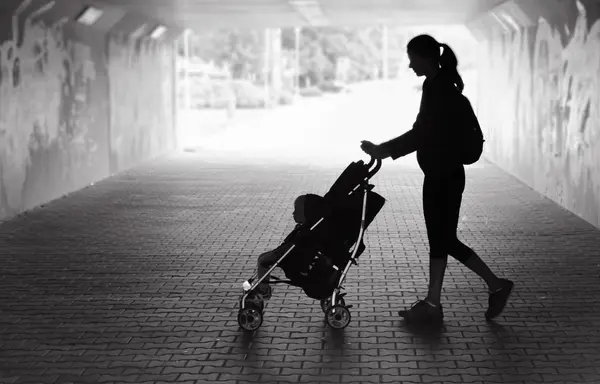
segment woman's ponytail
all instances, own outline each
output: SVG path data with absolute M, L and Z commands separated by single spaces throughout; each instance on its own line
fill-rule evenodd
M 460 92 L 462 92 L 464 88 L 464 83 L 457 69 L 458 63 L 457 57 L 451 48 L 446 44 L 440 44 L 440 47 L 444 49 L 439 59 L 441 70 L 457 87 Z

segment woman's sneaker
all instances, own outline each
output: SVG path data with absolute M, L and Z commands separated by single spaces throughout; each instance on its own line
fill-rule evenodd
M 434 305 L 425 300 L 419 300 L 412 305 L 410 309 L 406 310 L 402 310 L 397 313 L 402 317 L 408 322 L 418 322 L 416 321 L 427 323 L 438 323 L 443 321 L 443 311 L 441 305 Z
M 486 319 L 492 319 L 497 316 L 501 314 L 504 309 L 509 297 L 512 292 L 514 286 L 513 282 L 507 279 L 501 279 L 501 288 L 489 294 L 489 307 L 485 314 Z

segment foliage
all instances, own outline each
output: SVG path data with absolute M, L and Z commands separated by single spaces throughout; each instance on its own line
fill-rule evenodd
M 336 65 L 339 58 L 348 58 L 352 64 L 349 81 L 358 81 L 373 78 L 376 73 L 381 72 L 383 55 L 382 27 L 375 27 L 358 29 L 338 27 L 301 28 L 299 47 L 300 59 L 299 59 L 302 84 L 318 85 L 336 77 Z M 212 60 L 218 65 L 227 65 L 234 78 L 263 78 L 264 56 L 264 30 L 238 30 L 218 30 L 190 37 L 191 54 L 208 61 Z M 387 62 L 393 74 L 398 63 L 404 59 L 405 33 L 400 28 L 389 28 L 388 37 L 389 57 Z M 281 43 L 283 51 L 296 52 L 296 34 L 294 28 L 283 28 L 281 32 Z
M 303 28 L 299 29 L 299 42 L 294 28 L 281 28 L 281 57 L 284 73 L 280 89 L 276 94 L 272 88 L 269 92 L 270 103 L 287 104 L 292 103 L 297 59 L 299 66 L 298 82 L 301 96 L 318 97 L 324 93 L 343 92 L 345 87 L 339 85 L 339 81 L 350 83 L 373 79 L 382 75 L 386 52 L 389 76 L 396 77 L 400 69 L 408 69 L 405 48 L 409 38 L 423 31 L 400 26 L 387 28 L 387 49 L 384 53 L 384 29 L 380 26 L 361 28 L 333 27 Z M 192 56 L 228 69 L 234 81 L 218 82 L 201 82 L 192 86 L 195 103 L 198 107 L 229 108 L 233 101 L 238 108 L 259 108 L 265 105 L 265 84 L 274 75 L 265 70 L 265 29 L 246 30 L 236 29 L 232 30 L 217 30 L 199 35 L 190 35 L 190 52 Z M 459 57 L 473 57 L 473 50 L 458 39 L 453 47 L 462 46 Z M 449 37 L 446 31 L 427 31 L 436 35 Z M 469 58 L 466 63 L 460 62 L 463 69 L 469 66 Z M 178 51 L 183 54 L 181 44 Z M 299 57 L 295 56 L 298 47 Z
M 195 79 L 191 85 L 190 97 L 191 107 L 195 109 L 225 109 L 234 107 L 238 109 L 244 109 L 265 108 L 266 90 L 262 87 L 247 81 L 242 80 L 220 81 Z M 288 105 L 292 103 L 294 94 L 289 91 L 283 90 L 278 92 L 271 91 L 269 95 L 270 102 L 276 105 Z M 183 102 L 183 89 L 179 95 L 181 102 Z
M 209 61 L 213 61 L 218 65 L 227 65 L 232 73 L 233 78 L 244 78 L 252 74 L 258 74 L 262 71 L 264 59 L 263 56 L 263 30 L 216 30 L 200 35 L 193 35 L 190 37 L 191 55 Z

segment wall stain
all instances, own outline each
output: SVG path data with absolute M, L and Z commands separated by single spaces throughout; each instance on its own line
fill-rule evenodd
M 114 171 L 126 169 L 147 159 L 154 157 L 174 148 L 173 99 L 173 53 L 172 47 L 152 42 L 134 42 L 128 41 L 112 35 L 109 40 L 109 62 L 108 66 L 110 83 L 111 117 L 111 154 Z
M 87 129 L 90 117 L 82 107 L 86 102 L 86 88 L 95 77 L 95 68 L 90 56 L 88 47 L 64 38 L 63 25 L 47 26 L 40 22 L 33 22 L 29 16 L 25 19 L 24 28 L 18 28 L 20 14 L 15 13 L 12 18 L 12 37 L 0 44 L 0 195 L 0 218 L 17 213 L 29 208 L 24 200 L 24 187 L 33 153 L 56 145 L 62 153 L 61 160 L 65 166 L 59 178 L 67 178 L 69 173 L 89 163 L 96 148 L 95 143 L 88 138 Z M 24 0 L 21 11 L 30 4 Z
M 588 9 L 578 0 L 576 4 L 577 15 L 574 26 L 566 14 L 563 24 L 542 19 L 536 27 L 501 37 L 482 44 L 483 57 L 490 58 L 481 64 L 479 114 L 489 139 L 486 154 L 488 158 L 535 189 L 600 228 L 600 19 L 588 20 Z

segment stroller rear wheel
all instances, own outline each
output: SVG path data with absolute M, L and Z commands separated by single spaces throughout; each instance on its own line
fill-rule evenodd
M 238 313 L 238 323 L 243 330 L 250 331 L 254 331 L 258 329 L 262 325 L 263 319 L 263 314 L 261 310 L 257 307 L 253 305 L 249 305 L 247 308 L 241 309 Z
M 326 320 L 329 326 L 335 329 L 342 329 L 348 326 L 351 320 L 351 315 L 349 310 L 345 306 L 337 304 L 327 309 L 326 316 Z

